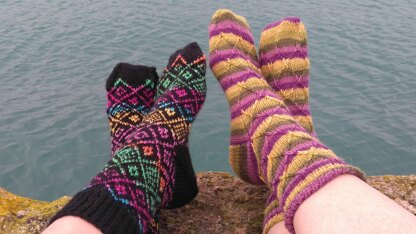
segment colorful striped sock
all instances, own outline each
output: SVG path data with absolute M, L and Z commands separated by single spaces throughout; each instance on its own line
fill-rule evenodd
M 160 81 L 162 85 L 167 79 L 169 84 L 163 90 L 159 89 L 156 101 L 149 114 L 144 117 L 142 122 L 133 133 L 126 138 L 124 147 L 117 151 L 114 156 L 100 173 L 99 172 L 84 190 L 76 194 L 68 204 L 52 218 L 51 222 L 61 217 L 70 215 L 79 217 L 93 224 L 104 233 L 156 233 L 158 228 L 157 221 L 159 210 L 171 202 L 174 195 L 175 177 L 176 169 L 175 158 L 180 156 L 177 150 L 187 146 L 187 141 L 191 125 L 204 102 L 206 91 L 205 78 L 205 58 L 196 43 L 192 43 L 183 49 L 176 52 L 170 59 L 164 74 Z
M 158 76 L 156 72 L 156 68 L 130 64 L 126 63 L 119 63 L 114 68 L 106 82 L 107 98 L 107 114 L 110 126 L 111 142 L 111 156 L 119 149 L 124 146 L 125 138 L 138 128 L 137 127 L 144 117 L 149 111 L 154 102 L 155 89 Z
M 262 73 L 271 87 L 282 97 L 291 114 L 300 125 L 308 131 L 311 135 L 315 135 L 314 129 L 310 112 L 309 103 L 309 67 L 307 40 L 307 35 L 305 26 L 298 18 L 288 17 L 272 23 L 266 26 L 262 33 L 260 38 L 259 59 L 259 64 L 262 70 Z M 273 192 L 267 202 L 264 219 L 263 232 L 266 233 L 276 224 L 283 221 L 282 209 L 278 207 L 278 202 Z
M 261 71 L 258 66 L 257 55 L 252 34 L 248 23 L 246 19 L 233 13 L 232 11 L 223 9 L 216 12 L 212 18 L 209 27 L 209 34 L 210 38 L 209 42 L 210 64 L 211 69 L 223 88 L 229 101 L 231 109 L 231 131 L 229 155 L 229 159 L 231 166 L 237 175 L 242 179 L 247 182 L 255 184 L 263 184 L 263 182 L 259 177 L 257 161 L 254 156 L 254 152 L 248 150 L 248 129 L 251 119 L 248 115 L 241 115 L 240 110 L 247 107 L 254 101 L 259 99 L 259 95 L 248 90 L 245 90 L 244 84 L 249 84 L 255 89 L 261 90 L 268 87 L 267 83 L 261 79 Z M 237 82 L 242 85 L 233 86 Z M 250 110 L 250 112 L 255 112 L 258 110 Z
M 298 18 L 292 17 L 288 17 L 281 20 L 267 25 L 261 34 L 259 52 L 259 64 L 263 74 L 269 84 L 283 99 L 292 115 L 299 123 L 303 127 L 313 135 L 314 131 L 309 105 L 309 71 L 310 66 L 308 57 L 307 36 L 305 25 Z
M 210 27 L 210 66 L 225 92 L 231 108 L 231 147 L 239 146 L 240 151 L 230 151 L 232 159 L 241 161 L 230 163 L 239 165 L 237 174 L 246 180 L 252 182 L 257 179 L 263 181 L 275 194 L 284 215 L 286 228 L 294 234 L 293 219 L 294 215 L 300 204 L 321 187 L 339 175 L 344 174 L 352 174 L 364 179 L 362 172 L 348 164 L 338 157 L 296 122 L 281 97 L 268 85 L 265 79 L 258 71 L 247 52 L 252 50 L 243 49 L 247 41 L 242 33 L 245 27 L 237 30 L 232 30 L 241 26 L 240 21 L 248 25 L 242 16 L 237 16 L 228 10 L 219 10 L 213 16 Z M 232 29 L 219 26 L 224 18 L 237 26 Z M 233 53 L 227 52 L 228 48 L 234 48 Z

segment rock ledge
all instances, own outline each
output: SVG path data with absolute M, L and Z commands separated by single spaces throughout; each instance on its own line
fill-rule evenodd
M 264 187 L 250 185 L 227 173 L 219 172 L 206 172 L 197 174 L 200 191 L 196 199 L 181 209 L 162 211 L 160 225 L 160 233 L 261 233 L 264 205 L 268 190 Z M 0 188 L 0 233 L 12 233 L 16 234 L 31 233 L 40 233 L 51 216 L 69 201 L 70 197 L 66 196 L 51 202 L 40 201 L 18 196 Z M 416 175 L 402 176 L 372 176 L 368 178 L 368 183 L 394 200 L 399 204 L 416 215 Z

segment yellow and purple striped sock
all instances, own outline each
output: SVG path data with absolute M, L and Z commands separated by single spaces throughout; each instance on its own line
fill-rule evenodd
M 270 24 L 265 27 L 261 34 L 259 52 L 259 63 L 262 73 L 271 87 L 282 97 L 291 113 L 298 122 L 303 127 L 314 135 L 314 130 L 309 105 L 309 75 L 310 65 L 308 57 L 307 34 L 304 24 L 297 17 L 288 17 L 281 20 L 277 21 Z
M 334 178 L 342 174 L 350 174 L 365 178 L 361 171 L 345 162 L 337 156 L 300 125 L 292 116 L 281 97 L 270 87 L 256 65 L 254 51 L 254 45 L 247 21 L 243 17 L 239 16 L 228 10 L 219 10 L 213 16 L 209 27 L 210 39 L 210 67 L 222 87 L 229 102 L 231 111 L 231 132 L 230 161 L 233 168 L 242 179 L 252 183 L 264 183 L 275 193 L 283 212 L 286 226 L 289 231 L 294 233 L 293 221 L 294 215 L 300 204 L 316 191 Z
M 271 87 L 282 97 L 290 112 L 297 122 L 311 134 L 315 135 L 312 119 L 309 106 L 309 75 L 310 65 L 308 57 L 307 34 L 304 24 L 297 17 L 287 17 L 283 19 L 269 24 L 265 27 L 260 37 L 259 60 L 259 64 L 262 70 L 264 76 Z M 278 207 L 278 202 L 273 192 L 268 199 L 265 211 L 263 226 L 263 232 L 266 233 L 276 224 L 283 221 L 282 209 Z

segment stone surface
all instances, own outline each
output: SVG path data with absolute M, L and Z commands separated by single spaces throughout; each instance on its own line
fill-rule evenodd
M 207 172 L 198 174 L 198 181 L 200 192 L 196 199 L 181 209 L 161 211 L 160 233 L 260 233 L 262 224 L 264 204 L 269 191 L 264 187 L 252 186 L 227 173 L 217 172 Z M 14 195 L 5 190 L 0 188 L 0 233 L 11 233 L 15 234 L 26 233 L 39 233 L 53 214 L 68 202 L 70 198 L 66 196 L 52 202 L 39 201 Z M 416 215 L 416 175 L 408 176 L 374 176 L 368 178 L 369 184 L 379 190 Z

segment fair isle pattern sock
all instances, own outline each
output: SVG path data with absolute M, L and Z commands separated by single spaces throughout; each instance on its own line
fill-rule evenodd
M 233 54 L 223 53 L 223 48 L 240 48 L 244 40 L 241 36 L 235 35 L 227 37 L 225 32 L 219 32 L 217 38 L 211 34 L 216 27 L 210 27 L 210 57 L 215 58 L 216 62 L 210 61 L 211 68 L 224 90 L 230 105 L 232 118 L 231 122 L 232 134 L 238 134 L 238 143 L 248 147 L 248 155 L 240 154 L 241 161 L 240 165 L 246 165 L 238 173 L 242 174 L 252 182 L 255 178 L 257 172 L 257 178 L 264 182 L 275 194 L 284 215 L 285 227 L 294 234 L 293 217 L 300 204 L 316 191 L 334 178 L 342 174 L 352 174 L 364 179 L 364 176 L 360 170 L 346 163 L 320 142 L 306 130 L 297 123 L 282 100 L 259 73 L 245 50 L 236 49 Z M 231 11 L 220 10 L 215 13 L 211 22 L 214 25 L 218 25 L 218 20 L 223 14 L 234 15 Z M 257 171 L 248 166 L 248 162 L 256 166 Z M 234 19 L 241 19 L 242 17 L 233 16 Z M 251 75 L 243 76 L 243 72 Z M 246 173 L 241 171 L 245 169 Z
M 111 145 L 111 156 L 119 149 L 124 146 L 125 138 L 133 132 L 146 114 L 149 112 L 150 108 L 153 104 L 156 85 L 158 78 L 155 68 L 138 65 L 134 65 L 126 63 L 119 63 L 114 68 L 106 82 L 107 98 L 107 115 L 110 123 Z
M 159 210 L 171 202 L 174 196 L 175 176 L 175 159 L 178 155 L 177 148 L 186 145 L 191 125 L 204 102 L 206 91 L 205 78 L 205 58 L 196 43 L 192 43 L 183 49 L 176 52 L 170 59 L 167 67 L 170 75 L 164 75 L 159 82 L 163 83 L 165 78 L 178 85 L 172 85 L 160 92 L 149 114 L 145 116 L 134 132 L 126 138 L 125 146 L 116 152 L 114 156 L 100 173 L 94 177 L 87 188 L 75 195 L 73 199 L 53 218 L 51 222 L 63 216 L 72 215 L 80 217 L 93 224 L 104 233 L 156 233 L 158 228 L 157 221 Z M 188 86 L 187 81 L 193 84 Z
M 288 17 L 272 23 L 266 26 L 262 33 L 260 38 L 259 59 L 259 64 L 266 79 L 269 84 L 283 99 L 290 112 L 297 122 L 312 135 L 315 135 L 309 105 L 309 66 L 306 29 L 304 25 L 298 18 L 292 17 Z M 278 207 L 278 201 L 272 192 L 266 206 L 263 227 L 263 232 L 267 233 L 271 227 L 283 220 L 282 209 Z
M 155 99 L 159 99 L 161 95 L 172 89 L 185 88 L 191 90 L 191 92 L 197 94 L 198 99 L 194 98 L 190 99 L 182 98 L 180 103 L 193 115 L 197 113 L 202 106 L 205 98 L 206 91 L 205 74 L 206 70 L 205 57 L 202 52 L 197 43 L 193 42 L 188 45 L 183 49 L 179 50 L 170 57 L 169 66 L 164 69 L 164 73 L 160 81 L 157 86 Z M 198 192 L 197 182 L 189 150 L 187 138 L 175 147 L 175 158 L 174 162 L 175 168 L 175 182 L 173 189 L 172 200 L 166 204 L 161 208 L 168 209 L 177 208 L 187 204 L 194 199 Z
M 281 20 L 267 25 L 261 34 L 259 52 L 259 64 L 263 74 L 269 84 L 283 99 L 292 115 L 299 123 L 303 127 L 314 136 L 314 130 L 309 105 L 309 71 L 310 65 L 308 57 L 307 36 L 306 29 L 303 23 L 298 18 L 292 17 L 288 17 Z

